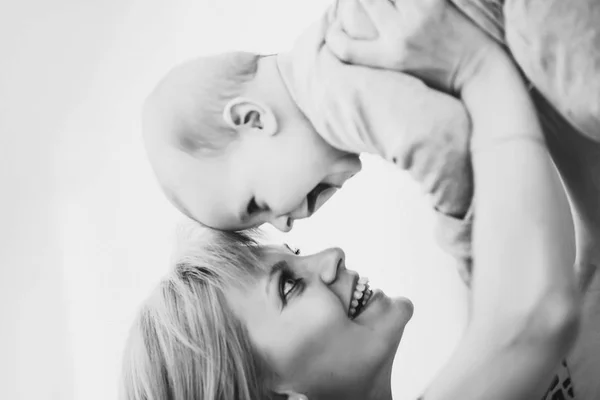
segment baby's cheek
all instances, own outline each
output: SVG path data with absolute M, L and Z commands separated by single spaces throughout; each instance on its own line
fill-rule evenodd
M 345 32 L 350 36 L 357 39 L 373 39 L 377 37 L 378 33 L 377 31 L 363 7 L 358 0 L 347 0 L 338 2 L 337 18 L 342 22 L 342 26 Z

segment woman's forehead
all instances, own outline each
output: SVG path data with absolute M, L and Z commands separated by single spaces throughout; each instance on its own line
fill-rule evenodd
M 291 261 L 295 254 L 295 251 L 288 245 L 284 243 L 278 243 L 276 244 L 266 244 L 260 246 L 259 256 L 262 269 L 261 275 L 266 276 L 271 274 L 273 269 L 282 261 Z
M 273 244 L 266 244 L 261 246 L 261 252 L 265 255 L 277 255 L 285 252 L 289 252 L 290 248 L 287 244 L 283 243 L 275 243 Z

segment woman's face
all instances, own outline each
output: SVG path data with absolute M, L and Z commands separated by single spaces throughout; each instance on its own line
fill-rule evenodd
M 412 316 L 412 303 L 404 298 L 390 298 L 375 289 L 369 297 L 369 287 L 362 284 L 357 273 L 346 269 L 344 252 L 340 249 L 333 248 L 308 256 L 301 256 L 287 246 L 267 247 L 262 256 L 270 269 L 248 288 L 230 290 L 228 298 L 233 310 L 246 326 L 253 342 L 276 375 L 276 390 L 290 390 L 304 394 L 311 398 L 365 398 L 372 389 L 389 390 L 392 363 L 406 324 Z M 363 307 L 363 300 L 357 300 L 362 289 L 362 299 L 368 299 Z

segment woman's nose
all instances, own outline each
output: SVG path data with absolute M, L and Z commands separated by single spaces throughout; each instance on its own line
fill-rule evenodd
M 318 254 L 319 258 L 319 274 L 322 281 L 326 284 L 332 284 L 337 279 L 339 270 L 345 267 L 345 252 L 340 248 L 330 248 Z
M 292 229 L 293 225 L 293 219 L 292 219 L 288 216 L 281 216 L 277 217 L 274 217 L 268 222 L 277 229 L 285 233 L 290 231 Z

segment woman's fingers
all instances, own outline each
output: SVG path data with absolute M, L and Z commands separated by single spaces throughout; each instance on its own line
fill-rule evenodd
M 366 13 L 370 18 L 379 32 L 386 32 L 391 30 L 397 28 L 398 20 L 395 15 L 398 11 L 393 0 L 360 0 L 361 3 Z M 404 0 L 397 0 L 402 1 Z
M 369 40 L 356 38 L 344 30 L 345 25 L 333 22 L 326 37 L 327 44 L 334 55 L 344 62 L 410 73 L 424 80 L 435 87 L 452 92 L 459 92 L 463 79 L 457 79 L 468 73 L 470 65 L 477 62 L 477 58 L 482 48 L 490 46 L 491 41 L 468 20 L 450 5 L 448 0 L 383 0 L 347 0 L 347 4 L 351 3 L 352 7 L 348 7 L 349 12 L 336 15 L 337 20 L 346 18 L 352 21 L 370 20 L 373 30 L 377 31 L 377 37 Z
M 375 66 L 382 66 L 379 53 L 377 50 L 375 42 L 371 40 L 362 40 L 349 37 L 343 30 L 339 22 L 334 22 L 329 29 L 326 36 L 327 45 L 334 55 L 341 60 L 348 63 Z

